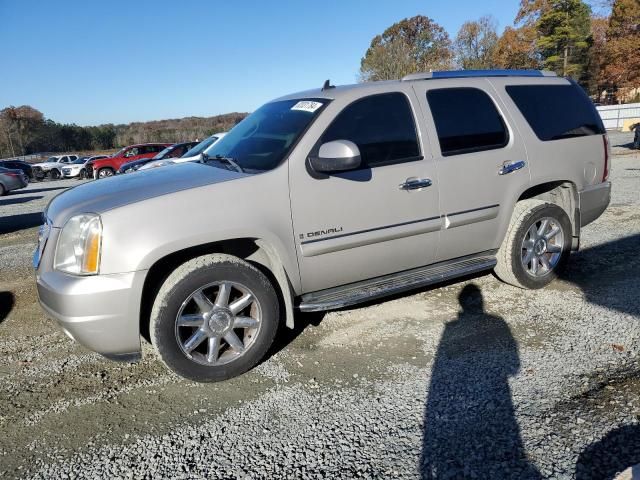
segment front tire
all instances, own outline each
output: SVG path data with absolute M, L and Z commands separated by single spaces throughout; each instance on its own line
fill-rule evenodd
M 249 263 L 230 255 L 214 254 L 195 258 L 178 267 L 166 280 L 158 292 L 151 312 L 150 331 L 151 340 L 160 358 L 169 368 L 182 377 L 199 382 L 221 381 L 235 377 L 254 367 L 265 355 L 273 343 L 279 324 L 279 301 L 273 286 L 265 275 Z
M 110 177 L 114 175 L 114 170 L 110 168 L 106 167 L 107 168 L 101 168 L 98 172 L 98 179 Z
M 572 225 L 566 212 L 559 206 L 539 200 L 530 199 L 518 202 L 514 210 L 509 228 L 497 255 L 497 264 L 493 271 L 498 278 L 505 282 L 520 288 L 533 289 L 542 288 L 553 281 L 564 267 L 570 254 L 572 235 Z
M 54 169 L 50 171 L 50 176 L 51 180 L 56 180 L 60 178 L 60 173 L 58 170 Z

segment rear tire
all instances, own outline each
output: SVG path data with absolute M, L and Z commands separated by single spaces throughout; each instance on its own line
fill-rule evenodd
M 572 225 L 566 212 L 559 206 L 539 200 L 530 199 L 518 202 L 515 207 L 509 227 L 497 255 L 497 264 L 493 271 L 500 280 L 520 288 L 533 289 L 542 288 L 552 282 L 564 267 L 570 254 L 572 238 Z
M 273 286 L 265 275 L 249 263 L 230 255 L 213 254 L 195 258 L 178 267 L 166 280 L 156 296 L 151 313 L 150 328 L 151 340 L 160 358 L 166 366 L 182 377 L 199 382 L 210 382 L 226 380 L 242 374 L 256 365 L 265 355 L 273 343 L 279 324 L 279 301 Z

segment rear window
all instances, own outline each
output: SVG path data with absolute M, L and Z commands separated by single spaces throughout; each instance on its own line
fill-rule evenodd
M 519 85 L 515 86 L 507 86 L 506 90 L 538 138 L 543 141 L 549 141 L 583 136 L 604 134 L 605 130 L 602 122 L 595 108 L 589 98 L 579 86 L 571 85 Z
M 483 91 L 476 88 L 446 88 L 427 91 L 427 99 L 435 124 L 442 155 L 446 156 L 483 151 L 501 148 L 507 145 L 509 136 L 505 124 L 492 99 Z

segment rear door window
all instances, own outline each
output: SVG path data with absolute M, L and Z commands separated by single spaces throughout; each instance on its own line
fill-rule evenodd
M 506 91 L 518 108 L 538 138 L 543 141 L 550 141 L 583 136 L 604 134 L 605 130 L 599 115 L 588 96 L 578 85 L 513 85 L 506 87 Z
M 375 95 L 357 100 L 346 107 L 340 112 L 322 136 L 321 143 L 337 140 L 349 140 L 356 144 L 360 150 L 362 168 L 367 168 L 405 162 L 420 159 L 420 154 L 414 119 L 408 99 L 404 94 L 397 92 L 385 94 Z
M 509 137 L 505 124 L 493 101 L 488 94 L 478 88 L 446 88 L 429 90 L 427 94 L 427 99 L 435 124 L 442 156 L 448 156 L 502 148 L 507 145 Z

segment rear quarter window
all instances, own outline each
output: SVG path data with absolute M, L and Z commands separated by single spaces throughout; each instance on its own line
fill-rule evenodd
M 592 135 L 598 135 L 606 133 L 603 124 L 597 111 L 588 97 L 580 87 L 573 85 L 517 85 L 507 86 L 506 90 L 538 138 L 543 141 L 550 141 Z

